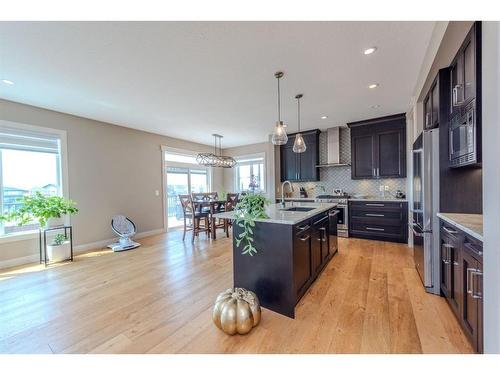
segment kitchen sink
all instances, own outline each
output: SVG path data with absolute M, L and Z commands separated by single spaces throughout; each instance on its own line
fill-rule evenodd
M 292 207 L 288 208 L 280 209 L 283 211 L 296 211 L 305 212 L 310 211 L 316 209 L 312 207 Z

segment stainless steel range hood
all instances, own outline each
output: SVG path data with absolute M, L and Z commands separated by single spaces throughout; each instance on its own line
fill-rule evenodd
M 347 166 L 351 165 L 346 163 L 342 163 L 340 157 L 340 127 L 333 127 L 327 129 L 327 163 L 317 165 L 317 167 L 330 167 Z

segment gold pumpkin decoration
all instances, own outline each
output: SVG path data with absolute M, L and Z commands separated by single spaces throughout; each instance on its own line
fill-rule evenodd
M 241 334 L 246 334 L 259 324 L 261 317 L 261 310 L 259 301 L 257 297 L 254 293 L 243 288 L 233 288 L 219 294 L 215 302 L 213 313 L 213 320 L 216 326 L 228 335 Z

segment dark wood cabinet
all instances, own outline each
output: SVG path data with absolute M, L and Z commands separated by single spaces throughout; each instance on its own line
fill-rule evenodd
M 280 158 L 281 180 L 282 182 L 287 180 L 295 182 L 310 181 L 319 181 L 319 169 L 316 167 L 319 163 L 319 130 L 314 130 L 301 133 L 306 145 L 306 151 L 303 153 L 297 153 L 293 152 L 293 142 L 294 144 L 296 134 L 289 134 L 287 144 L 280 146 Z
M 408 207 L 407 202 L 377 201 L 349 201 L 349 233 L 351 237 L 406 243 L 408 236 L 408 218 L 407 213 Z
M 450 68 L 442 68 L 438 73 L 431 85 L 424 99 L 424 129 L 427 130 L 438 127 L 444 124 L 448 121 L 448 114 L 450 105 L 449 101 L 450 73 Z
M 352 166 L 351 171 L 353 179 L 397 178 L 402 178 L 406 177 L 406 118 L 404 113 L 392 116 L 362 121 L 347 124 L 351 129 L 351 158 Z
M 442 292 L 446 297 L 455 313 L 459 313 L 459 307 L 461 283 L 460 261 L 459 257 L 460 251 L 460 243 L 461 239 L 457 236 L 459 232 L 447 226 L 443 225 L 441 229 L 441 250 L 441 288 Z
M 293 249 L 294 255 L 294 282 L 297 295 L 302 295 L 307 288 L 312 276 L 311 257 L 311 231 L 309 226 L 301 227 L 299 225 L 294 237 Z
M 460 48 L 450 66 L 451 85 L 450 83 L 451 100 L 450 113 L 454 115 L 460 114 L 464 107 L 472 101 L 479 98 L 480 83 L 481 75 L 481 22 L 475 22 L 463 42 Z M 476 106 L 480 105 L 476 102 Z
M 441 250 L 441 291 L 447 300 L 474 349 L 479 353 L 483 353 L 483 282 L 482 243 L 449 224 L 442 221 L 440 234 Z

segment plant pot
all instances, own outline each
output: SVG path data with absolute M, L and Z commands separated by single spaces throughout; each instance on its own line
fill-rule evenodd
M 61 218 L 49 218 L 46 223 L 45 227 L 48 228 L 62 226 L 65 224 L 64 220 L 64 216 L 59 217 Z
M 70 242 L 71 241 L 65 241 L 63 244 L 59 245 L 47 245 L 47 257 L 50 262 L 55 262 L 67 259 L 69 259 L 71 255 Z

